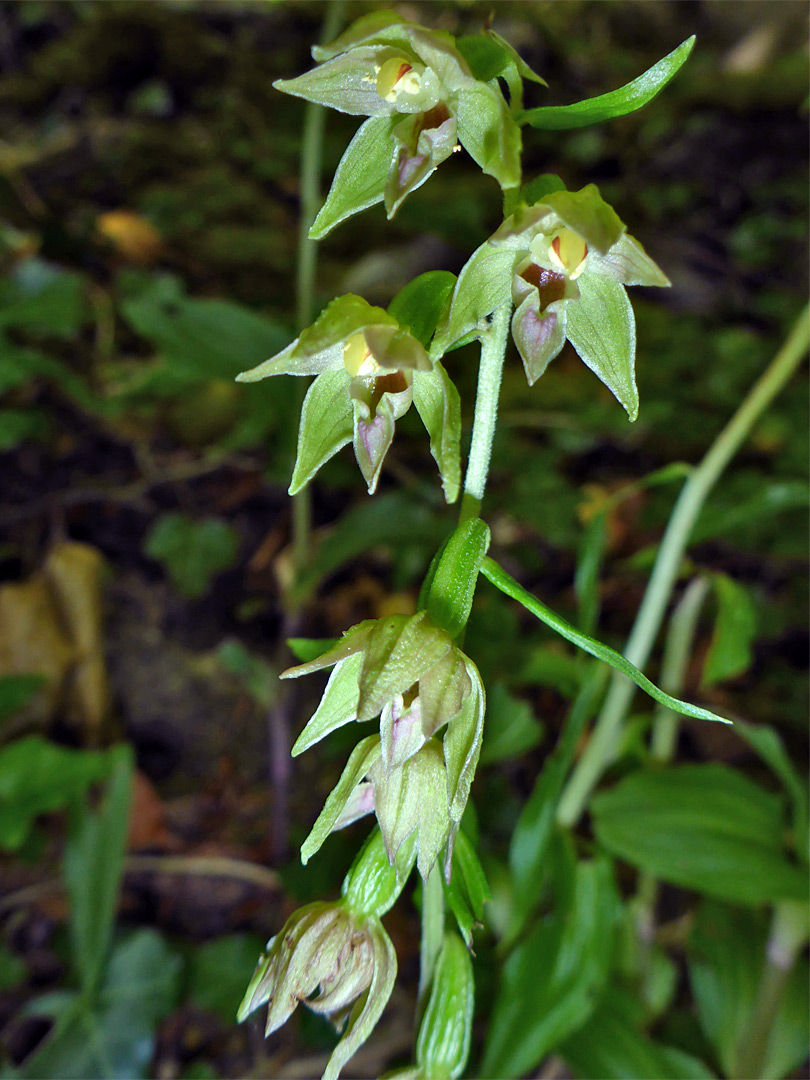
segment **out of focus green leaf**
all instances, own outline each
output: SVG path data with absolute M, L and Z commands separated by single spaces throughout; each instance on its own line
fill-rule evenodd
M 190 999 L 199 1007 L 214 1012 L 225 1024 L 233 1024 L 239 1006 L 256 965 L 256 957 L 264 951 L 264 941 L 256 935 L 244 934 L 232 934 L 195 946 L 190 958 L 187 979 L 187 992 Z
M 77 333 L 85 317 L 84 280 L 80 274 L 59 269 L 36 257 L 31 257 L 20 263 L 10 277 L 0 281 L 0 327 L 24 327 L 33 331 L 68 339 Z
M 753 659 L 752 647 L 756 632 L 756 614 L 751 597 L 747 589 L 725 574 L 715 573 L 711 578 L 718 606 L 716 623 L 703 671 L 702 686 L 708 686 L 736 676 L 747 670 Z
M 195 521 L 180 513 L 170 513 L 162 516 L 156 521 L 146 539 L 145 553 L 165 565 L 175 588 L 193 600 L 203 596 L 217 574 L 233 565 L 238 551 L 239 537 L 231 525 L 219 519 Z
M 502 683 L 496 683 L 487 689 L 487 718 L 480 760 L 481 765 L 489 765 L 519 757 L 535 747 L 542 741 L 544 732 L 543 724 L 537 720 L 530 706 L 524 701 L 510 693 Z
M 46 680 L 41 675 L 31 674 L 7 675 L 0 676 L 0 722 L 15 714 L 27 704 Z
M 807 894 L 808 881 L 803 870 L 789 860 L 783 844 L 784 818 L 782 800 L 748 780 L 744 775 L 724 765 L 712 763 L 699 765 L 680 765 L 632 773 L 609 790 L 595 795 L 590 806 L 596 838 L 608 851 L 665 881 L 737 903 L 755 905 L 782 899 L 803 899 Z

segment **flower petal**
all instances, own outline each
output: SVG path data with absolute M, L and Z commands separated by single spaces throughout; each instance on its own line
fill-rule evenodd
M 527 295 L 513 314 L 511 326 L 513 338 L 521 356 L 529 385 L 533 385 L 563 348 L 566 336 L 566 310 L 569 305 L 566 300 L 554 302 L 540 313 L 538 296 L 535 291 Z
M 307 750 L 333 731 L 355 720 L 359 695 L 359 677 L 362 664 L 362 655 L 358 652 L 338 662 L 331 675 L 317 709 L 297 739 L 291 751 L 291 756 L 295 757 Z
M 362 740 L 355 747 L 337 784 L 328 796 L 322 811 L 301 848 L 301 859 L 303 866 L 318 851 L 328 836 L 335 828 L 357 787 L 380 757 L 380 742 L 379 735 L 372 735 Z
M 278 79 L 273 84 L 275 89 L 351 115 L 371 115 L 390 114 L 395 107 L 377 92 L 376 78 L 380 65 L 397 53 L 389 45 L 380 44 L 358 47 L 336 57 L 293 79 Z
M 625 233 L 610 249 L 606 255 L 594 255 L 595 267 L 599 273 L 605 274 L 626 285 L 636 285 L 666 287 L 671 286 L 671 282 L 656 263 L 648 256 L 639 242 Z

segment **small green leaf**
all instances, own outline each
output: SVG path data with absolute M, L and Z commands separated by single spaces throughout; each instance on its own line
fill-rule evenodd
M 70 899 L 70 927 L 74 958 L 84 994 L 92 994 L 99 989 L 111 941 L 124 858 L 134 768 L 132 752 L 130 746 L 117 746 L 110 751 L 111 775 L 102 808 L 95 812 L 76 806 L 64 855 L 64 873 Z
M 16 740 L 0 750 L 0 848 L 17 851 L 25 842 L 38 815 L 66 807 L 82 796 L 89 786 L 108 775 L 110 765 L 108 756 L 98 751 L 69 749 L 49 742 L 40 736 L 29 736 Z
M 716 624 L 703 670 L 702 686 L 707 687 L 739 675 L 749 668 L 753 659 L 753 644 L 757 630 L 755 609 L 749 591 L 724 573 L 713 573 L 711 579 L 718 605 Z
M 528 205 L 533 205 L 554 192 L 566 190 L 566 186 L 560 177 L 555 174 L 542 174 L 523 185 L 521 192 L 521 201 Z
M 438 326 L 445 320 L 456 281 L 455 275 L 448 271 L 438 270 L 423 273 L 413 279 L 400 290 L 388 306 L 388 311 L 398 322 L 402 326 L 406 328 L 427 348 Z
M 632 773 L 611 789 L 594 796 L 590 807 L 597 840 L 613 854 L 668 882 L 740 904 L 756 905 L 783 899 L 803 899 L 808 894 L 805 872 L 787 859 L 782 838 L 784 828 L 782 800 L 759 787 L 728 766 L 713 764 L 682 765 Z
M 416 1060 L 426 1077 L 438 1077 L 455 1080 L 464 1072 L 471 1044 L 475 992 L 472 962 L 467 948 L 455 933 L 447 931 L 437 960 L 428 1001 L 420 1027 L 416 1047 Z
M 807 780 L 798 773 L 786 750 L 781 736 L 772 728 L 765 725 L 754 725 L 739 721 L 734 726 L 734 731 L 748 743 L 779 779 L 784 789 L 791 799 L 793 810 L 793 846 L 799 858 L 806 862 L 810 854 L 808 842 L 808 795 Z
M 453 638 L 457 637 L 466 625 L 469 618 L 480 568 L 489 546 L 491 530 L 480 518 L 474 518 L 457 527 L 444 546 L 440 559 L 433 573 L 431 585 L 427 598 L 427 610 L 434 623 L 443 629 Z
M 547 130 L 563 130 L 581 127 L 626 115 L 642 107 L 654 98 L 674 76 L 686 60 L 691 52 L 696 39 L 693 35 L 638 78 L 614 91 L 567 106 L 547 106 L 526 111 L 518 116 L 519 123 L 527 123 L 536 128 Z
M 331 649 L 339 639 L 331 638 L 322 639 L 304 638 L 287 638 L 287 644 L 294 657 L 301 663 L 310 662 Z
M 352 402 L 349 391 L 352 376 L 343 368 L 335 371 L 325 371 L 314 380 L 307 392 L 302 408 L 299 432 L 297 455 L 289 490 L 290 495 L 294 495 L 309 482 L 325 462 L 351 441 L 354 428 Z
M 429 435 L 431 453 L 438 466 L 446 501 L 451 504 L 458 498 L 461 480 L 460 446 L 461 428 L 461 406 L 458 391 L 441 363 L 436 361 L 431 372 L 415 372 L 413 382 L 413 401 Z
M 632 307 L 622 285 L 604 276 L 586 271 L 579 279 L 580 299 L 567 304 L 566 335 L 581 359 L 611 391 L 627 412 L 630 420 L 635 420 L 638 413 L 638 394 L 635 378 L 635 320 Z
M 373 116 L 362 124 L 347 148 L 338 166 L 326 201 L 315 219 L 309 233 L 311 239 L 320 240 L 339 224 L 351 216 L 383 201 L 386 182 L 393 162 L 394 146 L 392 130 L 399 117 Z
M 239 542 L 238 535 L 232 526 L 220 519 L 193 520 L 182 513 L 168 513 L 159 518 L 146 538 L 145 551 L 148 556 L 161 562 L 166 568 L 174 586 L 187 597 L 196 599 L 204 595 L 217 574 L 233 565 L 237 555 Z
M 567 640 L 609 665 L 632 680 L 655 700 L 676 712 L 698 719 L 710 720 L 728 724 L 729 721 L 707 710 L 672 697 L 661 690 L 619 653 L 579 631 L 524 589 L 491 558 L 484 558 L 480 572 L 500 590 L 520 603 L 535 616 Z

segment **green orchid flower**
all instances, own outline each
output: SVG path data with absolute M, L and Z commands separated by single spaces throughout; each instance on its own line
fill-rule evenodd
M 431 351 L 435 358 L 477 327 L 478 323 L 507 301 L 515 304 L 511 330 L 530 384 L 537 381 L 568 339 L 584 363 L 604 382 L 634 420 L 639 409 L 635 375 L 635 322 L 625 285 L 669 286 L 669 280 L 634 238 L 628 235 L 624 224 L 592 184 L 579 191 L 552 190 L 533 205 L 518 209 L 471 258 L 459 276 L 446 325 L 439 333 Z
M 380 718 L 380 731 L 358 743 L 301 851 L 302 861 L 307 862 L 332 831 L 345 827 L 366 814 L 376 813 L 389 859 L 393 862 L 402 844 L 415 832 L 418 870 L 425 879 L 442 848 L 449 842 L 447 868 L 452 852 L 452 842 L 465 807 L 480 752 L 486 697 L 476 665 L 455 646 L 449 634 L 435 625 L 424 610 L 412 616 L 399 615 L 358 624 L 321 657 L 283 672 L 282 678 L 297 677 L 335 665 L 318 708 L 293 746 L 293 757 L 305 751 L 333 731 L 349 723 Z
M 504 189 L 518 186 L 520 174 L 520 131 L 496 85 L 477 80 L 449 34 L 429 30 L 387 11 L 364 15 L 330 45 L 312 48 L 313 56 L 320 65 L 295 79 L 275 81 L 277 89 L 349 114 L 370 117 L 357 132 L 338 167 L 330 193 L 309 234 L 318 239 L 351 215 L 383 200 L 389 218 L 393 217 L 405 198 L 422 184 L 461 144 L 486 174 L 492 175 Z
M 458 438 L 447 439 L 447 431 L 458 431 L 460 425 L 452 420 L 460 413 L 459 395 L 440 363 L 430 359 L 422 344 L 389 313 L 351 294 L 333 300 L 310 328 L 280 353 L 237 377 L 237 381 L 252 382 L 280 374 L 316 376 L 305 397 L 301 415 L 297 456 L 289 491 L 293 495 L 310 481 L 321 466 L 350 441 L 354 443 L 355 456 L 371 495 L 376 489 L 384 460 L 393 440 L 396 423 L 414 402 L 430 436 L 431 450 L 439 466 L 448 503 L 456 500 L 461 474 Z

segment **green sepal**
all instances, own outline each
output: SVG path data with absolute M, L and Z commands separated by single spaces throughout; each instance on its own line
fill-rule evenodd
M 602 198 L 596 185 L 589 184 L 578 191 L 557 190 L 543 196 L 541 201 L 514 214 L 498 229 L 491 239 L 492 244 L 520 250 L 527 250 L 533 237 L 539 234 L 551 234 L 561 226 L 570 229 L 585 241 L 589 250 L 605 255 L 624 233 L 625 227 L 611 206 Z
M 417 25 L 390 11 L 380 10 L 366 14 L 357 19 L 333 41 L 325 45 L 316 45 L 312 47 L 311 52 L 314 59 L 319 62 L 324 62 L 348 50 L 372 41 L 398 45 L 407 42 L 407 30 Z
M 471 691 L 464 701 L 461 710 L 448 727 L 444 737 L 443 744 L 447 776 L 447 794 L 450 816 L 453 822 L 459 823 L 467 803 L 481 748 L 485 710 L 485 690 L 476 666 L 466 657 L 466 668 L 472 684 Z
M 517 187 L 520 183 L 521 167 L 521 134 L 500 91 L 485 83 L 471 82 L 459 89 L 456 104 L 459 141 L 483 172 L 495 178 L 504 190 Z
M 457 934 L 446 931 L 433 976 L 430 995 L 420 1027 L 416 1048 L 416 1059 L 424 1077 L 455 1080 L 463 1074 L 469 1054 L 471 1042 L 475 992 L 472 962 L 468 950 Z
M 511 67 L 516 75 L 544 86 L 549 84 L 532 69 L 509 43 L 497 33 L 490 29 L 482 33 L 456 39 L 456 46 L 468 64 L 474 77 L 481 82 L 487 83 L 499 76 L 507 78 L 507 71 Z
M 454 291 L 446 324 L 437 331 L 430 352 L 433 359 L 438 359 L 458 341 L 470 332 L 478 329 L 481 321 L 510 299 L 513 273 L 518 257 L 516 252 L 505 247 L 497 247 L 487 241 L 475 251 L 460 272 Z
M 449 881 L 445 883 L 445 896 L 467 948 L 472 950 L 473 940 L 473 928 L 482 925 L 484 904 L 491 901 L 491 892 L 483 868 L 472 844 L 462 828 L 456 835 L 452 853 L 452 872 Z
M 343 636 L 320 655 L 303 663 L 287 669 L 281 673 L 280 678 L 297 678 L 333 665 L 346 658 L 361 651 L 365 644 L 375 625 L 375 620 L 364 620 L 345 632 Z
M 362 654 L 356 653 L 337 663 L 330 677 L 318 707 L 292 747 L 291 756 L 296 757 L 314 745 L 333 731 L 355 720 L 359 693 L 359 678 L 362 665 Z
M 635 376 L 635 320 L 633 310 L 623 285 L 597 273 L 585 271 L 578 280 L 580 298 L 567 305 L 566 336 L 582 360 L 611 391 L 627 412 L 631 422 L 637 418 L 639 404 Z
M 465 699 L 471 691 L 472 686 L 462 654 L 453 648 L 426 672 L 419 680 L 419 697 L 422 731 L 426 739 L 438 731 L 443 724 L 452 722 L 459 712 Z
M 625 233 L 619 239 L 605 255 L 599 256 L 597 262 L 599 273 L 608 275 L 625 285 L 667 287 L 671 286 L 671 282 L 656 263 L 649 257 L 642 246 L 637 240 Z
M 320 240 L 339 224 L 355 214 L 383 201 L 386 182 L 393 163 L 395 151 L 393 128 L 400 121 L 398 116 L 381 115 L 371 117 L 362 124 L 347 147 L 338 165 L 326 200 L 316 217 L 309 231 L 309 239 Z
M 356 917 L 364 918 L 371 916 L 379 918 L 391 908 L 398 898 L 408 878 L 416 857 L 415 836 L 401 846 L 394 862 L 389 861 L 380 829 L 376 827 L 369 836 L 355 859 L 342 884 L 341 893 L 351 913 Z
M 302 332 L 295 348 L 295 355 L 317 355 L 322 352 L 343 345 L 352 335 L 373 326 L 386 326 L 397 327 L 396 321 L 384 309 L 370 304 L 363 298 L 353 294 L 345 294 L 332 300 L 316 319 L 313 324 Z
M 457 278 L 451 271 L 435 270 L 420 274 L 400 290 L 388 306 L 388 312 L 400 325 L 408 330 L 426 349 L 437 329 L 446 318 Z
M 453 532 L 443 548 L 441 557 L 434 571 L 426 604 L 428 612 L 433 622 L 455 638 L 462 632 L 469 618 L 480 568 L 490 544 L 490 529 L 481 518 L 474 518 L 462 524 Z
M 332 1053 L 322 1076 L 322 1080 L 338 1080 L 340 1072 L 370 1035 L 382 1015 L 396 981 L 397 967 L 396 951 L 378 919 L 370 919 L 366 924 L 366 932 L 372 943 L 374 962 L 372 981 L 368 989 L 356 1002 L 352 1009 L 342 1036 Z
M 324 372 L 316 378 L 308 390 L 302 408 L 299 431 L 297 455 L 288 494 L 294 495 L 309 482 L 322 465 L 351 440 L 353 432 L 353 416 L 349 388 L 351 377 L 345 369 Z
M 379 759 L 381 751 L 379 735 L 370 735 L 355 746 L 337 784 L 327 798 L 323 808 L 301 848 L 301 862 L 305 866 L 310 858 L 316 853 L 333 830 L 355 789 Z
M 412 616 L 397 615 L 376 621 L 365 645 L 363 666 L 360 681 L 360 698 L 358 704 L 358 720 L 371 719 L 379 714 L 383 706 L 397 695 L 405 692 L 453 647 L 450 638 L 438 628 L 431 625 L 424 610 Z
M 458 496 L 461 482 L 460 442 L 461 432 L 461 405 L 458 391 L 443 366 L 437 360 L 432 371 L 415 373 L 412 387 L 414 403 L 428 433 L 430 441 L 430 451 L 439 469 L 446 503 L 454 503 Z
M 581 127 L 619 117 L 635 111 L 653 99 L 674 76 L 689 56 L 696 40 L 693 35 L 643 74 L 633 81 L 614 91 L 566 106 L 547 106 L 526 111 L 518 115 L 519 123 L 546 130 L 563 130 Z
M 394 111 L 394 107 L 377 92 L 376 77 L 380 64 L 395 54 L 387 45 L 379 44 L 355 48 L 351 52 L 337 56 L 296 78 L 276 80 L 272 85 L 277 90 L 350 115 L 376 116 L 381 114 L 388 115 Z
M 389 859 L 394 860 L 402 845 L 412 834 L 416 834 L 417 868 L 424 881 L 449 837 L 451 822 L 448 811 L 446 772 L 439 740 L 431 739 L 399 768 L 387 773 L 380 759 L 372 766 L 369 773 L 374 789 L 375 810 Z

